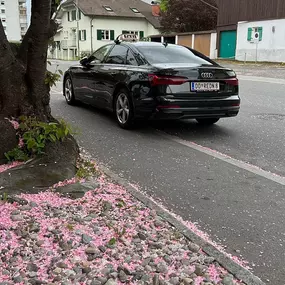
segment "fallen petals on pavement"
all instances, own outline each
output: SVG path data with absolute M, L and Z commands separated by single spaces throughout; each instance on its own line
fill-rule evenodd
M 0 203 L 0 281 L 4 284 L 107 284 L 174 284 L 204 285 L 221 284 L 230 285 L 242 283 L 237 281 L 211 257 L 206 255 L 197 245 L 189 241 L 175 229 L 148 208 L 130 196 L 124 188 L 107 181 L 103 176 L 98 179 L 100 187 L 89 192 L 81 199 L 73 200 L 61 196 L 51 190 L 34 195 L 26 194 L 19 195 L 22 203 Z
M 5 171 L 19 166 L 23 164 L 23 162 L 20 162 L 16 161 L 8 164 L 0 165 L 0 173 L 4 172 Z

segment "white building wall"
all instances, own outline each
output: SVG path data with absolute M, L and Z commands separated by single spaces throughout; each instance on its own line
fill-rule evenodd
M 93 50 L 95 50 L 109 42 L 113 42 L 111 41 L 102 40 L 98 41 L 97 38 L 97 30 L 114 30 L 115 34 L 115 38 L 121 34 L 123 30 L 132 31 L 138 31 L 136 32 L 144 31 L 144 36 L 146 37 L 150 35 L 159 32 L 144 18 L 139 18 L 135 19 L 135 18 L 130 19 L 126 18 L 114 18 L 108 17 L 110 18 L 98 18 L 94 19 L 93 24 L 92 41 L 93 39 Z M 82 43 L 82 48 L 87 48 L 85 49 L 90 50 L 91 44 L 91 40 L 84 43 Z M 89 39 L 91 39 L 91 32 L 89 32 Z M 90 28 L 90 21 L 87 22 Z M 85 23 L 85 27 L 87 28 L 87 23 Z M 80 28 L 84 25 L 80 25 Z
M 80 55 L 83 52 L 91 52 L 93 46 L 93 51 L 97 50 L 97 49 L 106 44 L 114 42 L 110 40 L 97 40 L 97 30 L 114 30 L 115 38 L 121 34 L 122 34 L 122 31 L 144 31 L 144 36 L 146 37 L 160 32 L 152 26 L 145 18 L 141 18 L 97 17 L 92 20 L 92 18 L 85 16 L 81 13 L 81 20 L 78 21 L 78 26 L 79 30 L 86 30 L 86 40 L 83 41 L 79 40 L 79 45 Z M 76 44 L 74 47 L 73 40 L 74 42 L 72 29 L 73 31 L 77 31 L 77 25 L 77 21 L 68 22 L 68 16 L 66 11 L 62 16 L 61 23 L 62 29 L 54 38 L 55 41 L 59 41 L 64 44 L 68 43 L 68 48 L 65 48 L 61 43 L 61 50 L 56 50 L 52 56 L 50 52 L 48 57 L 67 59 L 75 59 L 70 56 L 74 55 L 73 50 L 78 48 L 78 40 L 76 37 Z M 72 50 L 72 52 L 67 52 L 65 49 Z M 77 32 L 75 33 L 77 38 Z
M 4 5 L 0 5 L 0 13 L 1 19 L 5 18 L 6 20 L 6 25 L 4 25 L 4 27 L 6 26 L 6 34 L 9 41 L 20 41 L 21 37 L 20 21 L 19 12 L 19 0 L 4 0 Z M 2 10 L 5 10 L 5 13 L 2 13 Z
M 211 33 L 210 44 L 210 58 L 213 59 L 217 59 L 217 33 L 215 32 L 216 33 Z
M 278 62 L 285 62 L 285 19 L 281 19 L 277 20 L 264 21 L 248 22 L 242 22 L 238 23 L 237 38 L 236 59 L 242 61 L 255 61 L 257 58 L 257 61 Z M 248 28 L 252 28 L 254 27 L 262 27 L 262 40 L 257 43 L 259 44 L 248 42 Z

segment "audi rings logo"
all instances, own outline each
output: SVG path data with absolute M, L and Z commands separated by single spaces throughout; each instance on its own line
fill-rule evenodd
M 213 73 L 207 72 L 203 72 L 205 73 L 201 73 L 201 77 L 206 79 L 210 79 L 213 78 L 214 74 L 213 76 Z

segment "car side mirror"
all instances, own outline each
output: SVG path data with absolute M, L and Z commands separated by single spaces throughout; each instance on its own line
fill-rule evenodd
M 84 57 L 80 60 L 80 64 L 84 66 L 86 66 L 87 65 L 89 61 L 88 57 Z

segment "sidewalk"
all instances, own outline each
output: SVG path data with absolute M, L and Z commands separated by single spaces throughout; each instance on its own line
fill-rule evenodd
M 208 285 L 221 284 L 225 285 L 244 284 L 263 284 L 260 280 L 238 264 L 242 263 L 234 258 L 228 263 L 229 256 L 217 250 L 216 257 L 204 253 L 214 251 L 206 235 L 199 231 L 194 224 L 188 223 L 188 230 L 179 219 L 169 216 L 168 212 L 154 205 L 153 201 L 142 195 L 133 186 L 125 187 L 117 183 L 119 179 L 104 169 L 109 177 L 103 174 L 87 183 L 78 183 L 73 179 L 69 181 L 61 182 L 45 192 L 37 194 L 24 194 L 15 197 L 11 196 L 5 198 L 0 204 L 0 233 L 1 237 L 0 248 L 0 284 L 86 284 L 96 285 L 105 284 L 109 285 L 118 284 L 149 284 L 158 285 L 163 284 Z M 225 267 L 244 277 L 244 283 L 235 279 Z M 68 198 L 73 194 L 82 192 L 81 198 L 75 199 Z M 216 260 L 225 260 L 223 268 Z M 136 199 L 135 196 L 143 200 L 144 204 Z M 193 237 L 192 241 L 187 238 L 187 234 Z
M 222 66 L 227 67 L 232 69 L 239 75 L 247 76 L 260 77 L 269 78 L 284 79 L 285 77 L 285 66 L 280 64 L 268 63 L 252 63 L 248 62 L 248 63 L 234 61 L 220 60 L 215 60 Z

